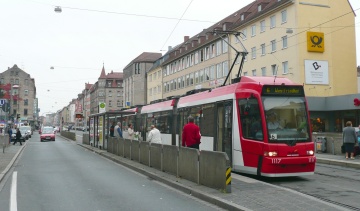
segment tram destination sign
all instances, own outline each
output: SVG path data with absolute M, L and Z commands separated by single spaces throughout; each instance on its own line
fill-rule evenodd
M 302 86 L 284 86 L 264 85 L 262 91 L 262 95 L 275 95 L 292 96 L 304 96 L 304 90 Z

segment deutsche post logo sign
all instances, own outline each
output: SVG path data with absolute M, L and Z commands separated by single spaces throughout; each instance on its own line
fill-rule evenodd
M 310 52 L 324 52 L 325 48 L 324 33 L 320 32 L 307 32 L 307 50 Z

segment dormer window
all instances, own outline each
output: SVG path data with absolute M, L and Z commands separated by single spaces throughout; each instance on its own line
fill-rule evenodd
M 244 14 L 241 14 L 240 19 L 242 22 L 244 19 Z
M 206 34 L 206 40 L 208 40 L 209 36 L 208 38 L 208 34 Z
M 259 13 L 262 9 L 261 3 L 259 6 L 258 4 L 258 11 Z

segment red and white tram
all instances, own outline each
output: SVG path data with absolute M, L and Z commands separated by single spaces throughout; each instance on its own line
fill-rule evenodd
M 231 162 L 233 171 L 269 177 L 279 177 L 309 175 L 314 173 L 315 165 L 314 146 L 311 135 L 308 109 L 303 86 L 294 83 L 287 78 L 277 77 L 254 77 L 242 76 L 240 82 L 169 100 L 148 105 L 142 107 L 140 113 L 141 131 L 145 139 L 149 127 L 152 123 L 161 131 L 163 144 L 176 145 L 181 146 L 182 127 L 187 123 L 187 116 L 192 115 L 195 119 L 195 123 L 199 125 L 202 136 L 200 150 L 222 151 L 227 153 Z

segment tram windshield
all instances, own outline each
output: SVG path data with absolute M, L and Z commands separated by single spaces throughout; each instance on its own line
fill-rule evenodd
M 265 96 L 262 98 L 266 116 L 266 123 L 268 131 L 269 139 L 269 143 L 287 143 L 288 141 L 299 142 L 310 142 L 309 133 L 308 118 L 306 110 L 305 98 L 296 96 L 287 97 L 273 96 Z

